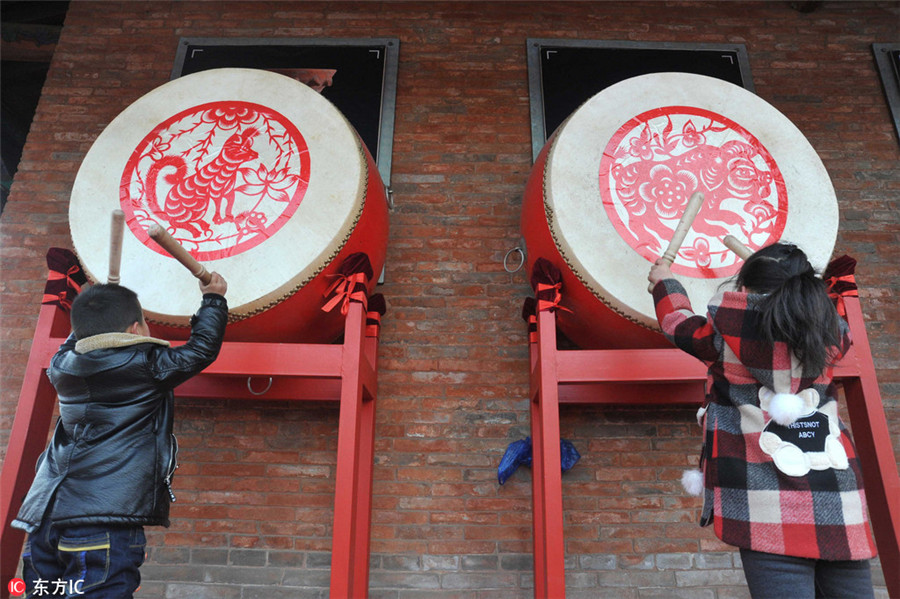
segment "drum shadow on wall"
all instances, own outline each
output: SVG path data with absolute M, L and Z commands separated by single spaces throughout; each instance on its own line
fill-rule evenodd
M 664 72 L 684 72 L 714 77 L 754 91 L 746 48 L 741 44 L 722 45 L 714 44 L 658 43 L 587 40 L 565 40 L 529 38 L 527 42 L 527 54 L 531 108 L 533 160 L 535 160 L 546 142 L 559 125 L 582 104 L 600 91 L 623 80 L 646 74 Z
M 271 71 L 297 79 L 319 92 L 343 114 L 359 134 L 375 161 L 384 184 L 390 186 L 391 159 L 398 61 L 399 41 L 394 38 L 332 39 L 193 38 L 182 38 L 179 43 L 171 78 L 223 67 L 255 68 Z

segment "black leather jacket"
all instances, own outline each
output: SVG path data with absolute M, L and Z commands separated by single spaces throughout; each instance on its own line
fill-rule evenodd
M 47 373 L 59 396 L 60 415 L 52 440 L 38 463 L 36 477 L 12 526 L 33 532 L 45 517 L 59 527 L 86 525 L 169 525 L 169 504 L 172 497 L 171 478 L 176 466 L 177 446 L 173 432 L 174 388 L 211 364 L 219 353 L 227 321 L 227 304 L 224 297 L 207 293 L 192 321 L 190 340 L 174 349 L 165 341 L 123 333 L 107 333 L 77 341 L 71 335 L 53 358 Z

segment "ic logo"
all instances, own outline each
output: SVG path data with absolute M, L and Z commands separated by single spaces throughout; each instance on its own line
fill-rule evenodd
M 22 579 L 18 578 L 14 578 L 9 581 L 8 586 L 8 590 L 12 596 L 18 596 L 24 594 L 26 588 L 25 583 Z

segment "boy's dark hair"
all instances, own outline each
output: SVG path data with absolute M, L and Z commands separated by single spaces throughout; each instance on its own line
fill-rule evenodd
M 136 293 L 129 289 L 120 285 L 96 284 L 81 291 L 73 301 L 70 315 L 73 331 L 78 340 L 98 334 L 114 332 L 125 332 L 134 322 L 143 322 L 142 310 Z
M 736 279 L 738 289 L 742 286 L 755 293 L 767 294 L 760 304 L 762 331 L 768 342 L 785 342 L 804 366 L 804 376 L 817 376 L 822 373 L 834 352 L 840 345 L 839 317 L 832 301 L 827 294 L 823 281 L 815 276 L 815 272 L 804 252 L 795 245 L 784 243 L 776 243 L 758 250 L 746 260 Z

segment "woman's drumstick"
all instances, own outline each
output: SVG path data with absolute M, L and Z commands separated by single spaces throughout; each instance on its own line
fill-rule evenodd
M 209 283 L 211 279 L 211 275 L 203 265 L 196 260 L 173 238 L 158 224 L 152 223 L 148 229 L 148 233 L 150 237 L 175 259 L 183 265 L 196 277 L 205 285 Z
M 108 276 L 107 283 L 117 285 L 120 283 L 120 272 L 124 229 L 125 213 L 120 209 L 112 210 L 111 219 L 110 244 L 110 252 Z
M 753 253 L 753 251 L 732 235 L 726 235 L 723 239 L 723 244 L 740 258 L 746 261 Z
M 704 196 L 702 192 L 695 192 L 690 198 L 686 207 L 669 243 L 667 248 L 662 257 L 670 266 L 674 261 L 677 254 L 701 207 L 704 200 Z
M 679 250 L 699 211 L 704 200 L 704 196 L 702 192 L 695 192 L 689 199 L 688 203 L 676 227 L 672 237 L 661 259 L 669 265 L 673 263 Z M 649 285 L 648 291 L 652 291 L 653 286 Z

